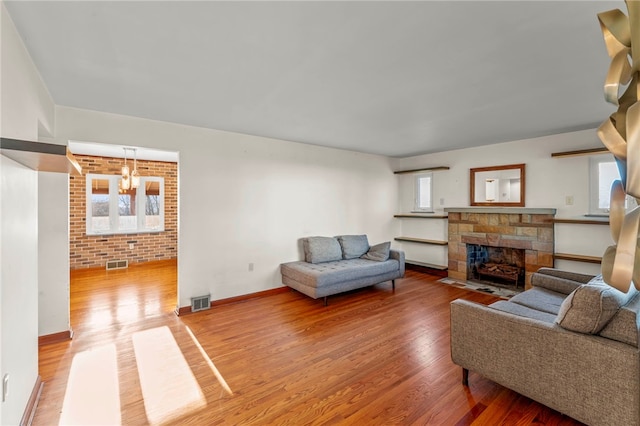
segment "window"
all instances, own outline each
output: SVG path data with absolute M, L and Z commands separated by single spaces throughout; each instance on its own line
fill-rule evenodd
M 610 199 L 611 187 L 614 180 L 619 180 L 620 176 L 618 168 L 613 155 L 607 154 L 590 157 L 590 199 L 589 214 L 594 215 L 608 215 L 610 207 Z M 635 198 L 627 196 L 626 203 L 627 208 L 635 206 Z
M 164 179 L 160 177 L 141 177 L 139 187 L 125 191 L 119 191 L 118 187 L 119 175 L 107 175 L 87 174 L 86 186 L 87 203 L 86 231 L 88 235 L 154 232 L 164 231 Z
M 432 173 L 422 174 L 416 175 L 415 182 L 415 201 L 414 210 L 421 212 L 433 212 L 432 193 Z

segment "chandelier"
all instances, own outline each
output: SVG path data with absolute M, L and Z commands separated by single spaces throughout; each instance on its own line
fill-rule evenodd
M 119 189 L 122 191 L 126 191 L 130 189 L 135 189 L 139 187 L 140 181 L 140 176 L 137 170 L 137 148 L 123 148 L 124 152 L 124 164 L 121 169 L 121 178 L 119 182 Z M 127 162 L 127 154 L 129 150 L 132 150 L 134 154 L 134 167 L 131 173 Z

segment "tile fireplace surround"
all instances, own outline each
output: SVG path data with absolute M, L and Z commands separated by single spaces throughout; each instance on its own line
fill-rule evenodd
M 525 290 L 530 287 L 531 275 L 541 267 L 553 267 L 554 239 L 554 229 L 553 220 L 557 209 L 537 208 L 467 207 L 469 208 L 445 208 L 448 215 L 448 274 L 450 278 L 463 281 L 467 281 L 467 244 L 475 244 L 494 247 L 505 247 L 521 249 L 525 249 Z

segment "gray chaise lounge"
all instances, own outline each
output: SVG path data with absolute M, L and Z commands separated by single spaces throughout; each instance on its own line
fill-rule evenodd
M 472 371 L 584 423 L 591 425 L 640 425 L 640 378 L 639 325 L 640 293 L 634 287 L 626 294 L 604 284 L 596 277 L 544 268 L 532 276 L 532 288 L 514 297 L 509 301 L 500 301 L 488 306 L 459 299 L 451 303 L 451 349 L 453 362 L 463 367 L 463 382 L 468 382 L 468 370 Z
M 390 243 L 387 242 L 370 247 L 366 235 L 347 235 L 335 237 L 309 237 L 302 240 L 306 260 L 285 263 L 281 264 L 282 283 L 314 299 L 324 298 L 324 304 L 327 305 L 327 296 L 384 282 L 390 280 L 395 290 L 395 279 L 403 277 L 405 270 L 405 263 L 404 252 L 390 249 Z

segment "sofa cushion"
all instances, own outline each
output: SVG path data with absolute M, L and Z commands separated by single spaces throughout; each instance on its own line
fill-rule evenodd
M 370 247 L 369 246 L 368 240 L 366 235 L 345 235 L 337 237 L 341 247 L 343 259 L 351 259 L 360 257 L 368 251 Z
M 588 283 L 577 288 L 570 294 L 566 298 L 561 307 L 556 320 L 557 324 L 564 328 L 572 331 L 590 334 L 595 334 L 600 332 L 618 311 L 620 307 L 628 302 L 631 296 L 627 293 L 624 293 L 604 283 L 601 277 L 596 277 Z
M 314 264 L 300 261 L 281 264 L 281 273 L 285 276 L 297 281 L 304 285 L 318 288 L 324 286 L 329 286 L 356 279 L 381 275 L 399 270 L 400 266 L 398 261 L 394 259 L 390 259 L 384 262 L 377 262 L 358 258 L 358 259 L 343 260 Z
M 368 252 L 361 256 L 362 259 L 366 259 L 374 261 L 383 262 L 389 259 L 390 246 L 390 242 L 384 242 L 371 247 Z
M 337 239 L 332 237 L 323 237 L 318 236 L 314 237 L 303 238 L 303 246 L 306 262 L 315 264 L 318 263 L 334 261 L 342 259 L 342 249 Z
M 515 303 L 537 310 L 555 315 L 557 315 L 563 302 L 567 296 L 564 294 L 553 291 L 544 288 L 534 287 L 533 288 L 518 294 L 510 299 L 510 302 Z
M 490 308 L 520 316 L 538 320 L 553 324 L 556 317 L 556 315 L 530 308 L 526 306 L 515 303 L 511 303 L 510 301 L 500 300 L 489 305 Z

